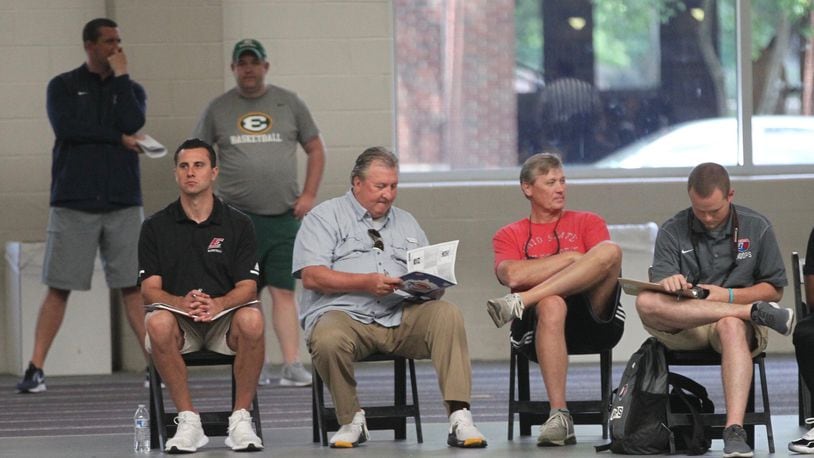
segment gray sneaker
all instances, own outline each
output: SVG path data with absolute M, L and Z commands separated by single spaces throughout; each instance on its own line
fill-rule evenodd
M 515 294 L 509 294 L 500 298 L 491 299 L 487 301 L 487 310 L 495 325 L 499 328 L 510 322 L 515 318 L 522 318 L 524 305 L 519 295 Z
M 766 326 L 785 336 L 791 335 L 794 325 L 794 310 L 787 308 L 781 308 L 776 302 L 765 302 L 761 301 L 753 304 L 751 310 L 751 320 L 756 324 Z
M 735 457 L 753 457 L 753 452 L 747 443 L 747 434 L 741 425 L 734 424 L 724 429 L 722 436 L 724 443 L 723 458 Z
M 558 409 L 550 414 L 549 418 L 541 427 L 537 442 L 538 446 L 559 446 L 576 444 L 576 440 L 574 432 L 574 423 L 569 411 L 562 409 Z
M 282 367 L 281 374 L 280 385 L 285 386 L 292 386 L 301 387 L 310 386 L 312 383 L 312 374 L 304 368 L 301 362 L 291 363 Z
M 260 386 L 265 386 L 270 384 L 271 382 L 270 369 L 268 364 L 264 364 L 259 377 L 258 384 Z

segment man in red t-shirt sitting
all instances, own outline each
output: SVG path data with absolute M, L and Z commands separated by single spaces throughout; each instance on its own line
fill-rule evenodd
M 511 336 L 512 346 L 531 360 L 539 362 L 551 409 L 550 417 L 541 427 L 537 445 L 564 445 L 576 443 L 572 418 L 567 408 L 565 394 L 569 351 L 576 352 L 588 345 L 595 348 L 610 348 L 620 339 L 624 328 L 624 314 L 619 303 L 618 279 L 621 269 L 622 250 L 611 240 L 605 221 L 595 213 L 566 210 L 566 181 L 562 163 L 558 154 L 540 153 L 530 157 L 523 164 L 520 175 L 521 190 L 532 206 L 530 216 L 501 228 L 493 238 L 496 275 L 500 282 L 511 289 L 511 294 L 487 302 L 487 310 L 498 328 L 512 321 Z

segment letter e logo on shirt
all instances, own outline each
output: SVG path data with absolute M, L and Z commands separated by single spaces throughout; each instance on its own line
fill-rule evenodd
M 252 112 L 244 115 L 239 119 L 238 124 L 239 129 L 245 133 L 257 135 L 266 133 L 272 128 L 272 118 L 267 114 L 259 112 Z
M 209 253 L 216 252 L 218 253 L 222 253 L 222 244 L 224 240 L 224 238 L 218 237 L 214 237 L 211 241 L 209 245 L 207 250 Z

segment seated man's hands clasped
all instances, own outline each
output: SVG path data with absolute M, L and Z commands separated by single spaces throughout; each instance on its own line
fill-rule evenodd
M 190 314 L 196 322 L 207 322 L 212 321 L 212 318 L 224 310 L 225 308 L 220 301 L 214 298 L 198 289 L 195 289 L 188 292 L 182 299 L 182 305 Z

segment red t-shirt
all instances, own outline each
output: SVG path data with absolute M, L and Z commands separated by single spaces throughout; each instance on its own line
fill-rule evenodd
M 532 224 L 528 218 L 517 221 L 501 228 L 493 237 L 494 265 L 495 271 L 500 263 L 506 260 L 521 260 L 526 259 L 526 246 L 529 258 L 537 258 L 551 256 L 557 252 L 557 238 L 559 238 L 559 252 L 575 251 L 581 253 L 585 253 L 598 243 L 610 239 L 609 231 L 603 218 L 596 214 L 588 212 L 565 210 L 559 221 L 540 224 Z M 557 237 L 553 234 L 556 225 Z

